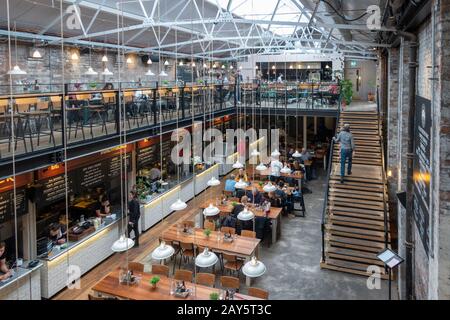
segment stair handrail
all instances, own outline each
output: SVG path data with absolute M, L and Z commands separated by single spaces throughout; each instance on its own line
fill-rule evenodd
M 388 246 L 388 224 L 386 198 L 386 188 L 387 180 L 385 166 L 384 140 L 382 129 L 381 114 L 380 109 L 379 94 L 378 87 L 377 90 L 377 110 L 378 130 L 380 138 L 382 171 L 382 182 L 383 188 L 382 192 L 383 196 L 383 208 L 384 222 L 384 226 L 385 250 Z
M 333 159 L 334 149 L 335 144 L 334 139 L 331 139 L 330 151 L 328 159 L 327 178 L 324 199 L 324 204 L 323 208 L 321 225 L 322 241 L 322 262 L 326 262 L 325 251 L 325 229 L 327 210 L 328 202 L 329 188 L 329 184 L 330 178 Z M 337 116 L 335 132 L 336 134 L 338 131 L 340 118 L 341 106 L 341 94 L 339 100 L 337 111 Z

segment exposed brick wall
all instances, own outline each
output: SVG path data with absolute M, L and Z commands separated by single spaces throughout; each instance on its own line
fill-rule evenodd
M 27 75 L 13 77 L 13 83 L 20 83 L 25 80 L 33 83 L 36 79 L 42 85 L 58 84 L 62 83 L 62 68 L 64 60 L 64 82 L 77 83 L 84 83 L 95 82 L 99 83 L 119 81 L 118 67 L 119 67 L 117 52 L 107 52 L 108 62 L 102 62 L 102 58 L 105 52 L 101 51 L 92 51 L 91 55 L 87 54 L 82 54 L 79 50 L 71 48 L 65 48 L 63 57 L 62 58 L 61 47 L 50 47 L 40 48 L 42 58 L 38 59 L 32 58 L 33 47 L 19 44 L 17 48 L 17 63 L 16 60 L 16 50 L 12 44 L 11 66 L 18 64 L 21 69 L 27 71 Z M 149 81 L 158 81 L 158 76 L 148 77 L 144 75 L 150 67 L 157 76 L 159 72 L 158 63 L 154 63 L 150 66 L 142 62 L 140 57 L 136 55 L 130 55 L 132 63 L 123 62 L 124 66 L 123 71 L 120 76 L 121 81 L 126 82 Z M 9 69 L 8 48 L 7 42 L 0 44 L 0 85 L 9 84 L 9 76 L 7 73 Z M 165 69 L 169 76 L 165 80 L 174 81 L 174 61 L 169 60 L 170 66 Z M 84 74 L 90 65 L 99 73 L 95 76 L 89 76 Z M 114 74 L 111 76 L 103 76 L 101 74 L 105 66 Z M 71 56 L 73 52 L 77 52 L 79 56 L 79 60 L 72 60 Z M 2 87 L 0 92 L 9 93 L 8 88 Z M 164 59 L 161 59 L 161 68 L 163 68 Z

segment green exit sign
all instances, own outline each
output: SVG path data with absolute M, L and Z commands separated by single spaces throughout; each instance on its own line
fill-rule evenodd
M 353 60 L 352 62 L 351 60 L 351 65 L 352 67 L 356 67 L 357 66 L 357 62 Z

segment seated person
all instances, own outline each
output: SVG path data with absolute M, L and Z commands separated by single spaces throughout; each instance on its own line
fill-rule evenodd
M 264 200 L 264 198 L 261 194 L 256 187 L 252 187 L 252 189 L 248 194 L 247 196 L 250 203 L 258 204 L 262 204 Z
M 271 207 L 281 207 L 281 203 L 279 198 L 277 198 L 275 192 L 271 191 L 268 193 L 267 200 L 270 204 Z
M 245 171 L 241 168 L 240 170 L 239 168 L 238 174 L 235 179 L 236 182 L 240 181 L 242 178 L 242 181 L 247 182 L 249 182 L 248 177 Z
M 101 218 L 109 216 L 111 213 L 110 204 L 109 200 L 106 195 L 107 194 L 104 194 L 100 196 L 97 203 L 96 202 L 95 212 L 97 217 L 101 217 Z
M 240 211 L 244 210 L 245 206 L 248 206 L 248 197 L 244 195 L 244 196 L 241 197 L 240 203 L 234 206 L 231 215 L 234 216 L 236 219 Z
M 66 228 L 60 224 L 58 223 L 52 223 L 49 228 L 49 238 L 53 243 L 55 245 L 64 244 L 66 241 Z
M 4 280 L 8 279 L 11 275 L 11 271 L 8 267 L 6 263 L 6 246 L 5 242 L 0 242 L 0 280 Z
M 235 190 L 235 185 L 237 181 L 235 179 L 235 175 L 233 174 L 232 173 L 226 181 L 225 180 L 225 185 L 224 189 L 225 191 L 229 191 L 234 193 L 236 189 Z

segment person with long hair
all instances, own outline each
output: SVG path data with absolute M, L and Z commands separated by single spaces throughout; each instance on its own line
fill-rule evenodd
M 340 182 L 344 184 L 345 169 L 345 165 L 348 159 L 347 175 L 351 175 L 352 171 L 351 172 L 352 166 L 352 159 L 354 155 L 355 151 L 355 147 L 353 135 L 350 131 L 350 125 L 346 123 L 337 136 L 333 138 L 335 142 L 340 142 L 340 154 L 341 168 L 340 173 L 341 177 Z

